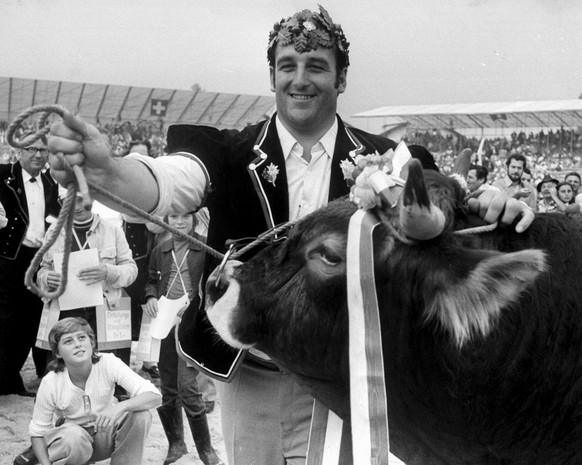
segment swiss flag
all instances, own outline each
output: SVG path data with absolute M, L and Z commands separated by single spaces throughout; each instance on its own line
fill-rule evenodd
M 166 113 L 168 105 L 168 100 L 155 99 L 151 99 L 151 116 L 156 116 L 161 117 L 166 116 Z

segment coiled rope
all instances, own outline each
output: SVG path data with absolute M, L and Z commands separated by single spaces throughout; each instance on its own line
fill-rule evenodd
M 159 226 L 173 234 L 189 242 L 201 247 L 212 256 L 220 260 L 226 256 L 205 243 L 172 227 L 159 218 L 141 209 L 86 179 L 82 168 L 78 165 L 74 165 L 70 168 L 76 179 L 67 185 L 67 194 L 54 227 L 33 258 L 25 274 L 25 284 L 27 288 L 41 297 L 48 299 L 54 299 L 62 295 L 67 285 L 69 257 L 72 243 L 72 237 L 75 202 L 77 191 L 82 195 L 84 208 L 91 208 L 91 201 L 89 190 L 94 191 L 143 219 Z M 50 132 L 50 126 L 46 124 L 49 115 L 55 113 L 63 118 L 65 111 L 64 107 L 57 105 L 36 105 L 20 113 L 9 126 L 6 137 L 9 144 L 16 148 L 23 148 L 33 143 Z M 56 241 L 62 229 L 64 229 L 64 245 L 61 281 L 57 289 L 52 292 L 46 291 L 38 287 L 34 281 L 34 276 L 42 261 L 44 255 Z M 296 222 L 289 222 L 269 230 L 261 235 L 244 247 L 234 253 L 229 257 L 236 259 L 256 246 L 285 231 L 292 227 Z M 39 131 L 20 140 L 16 140 L 14 135 L 23 122 L 35 113 L 40 113 L 38 123 Z
M 79 165 L 73 165 L 70 169 L 76 179 L 67 185 L 67 194 L 56 223 L 50 234 L 36 253 L 25 274 L 25 284 L 27 288 L 41 297 L 48 299 L 58 298 L 65 290 L 68 278 L 68 265 L 72 242 L 72 237 L 76 192 L 81 194 L 85 208 L 90 209 L 92 203 L 89 191 L 94 191 L 141 218 L 157 225 L 176 236 L 201 247 L 212 256 L 220 260 L 224 259 L 226 255 L 209 246 L 205 243 L 174 228 L 159 218 L 154 216 L 106 190 L 94 183 L 87 180 L 82 169 Z M 21 148 L 28 146 L 50 132 L 50 127 L 47 123 L 48 118 L 52 113 L 63 117 L 65 112 L 64 106 L 56 105 L 37 105 L 29 108 L 18 115 L 9 126 L 6 137 L 8 142 L 12 147 Z M 57 289 L 52 292 L 39 288 L 34 281 L 34 276 L 42 261 L 44 255 L 56 241 L 62 229 L 64 229 L 64 249 L 60 283 Z M 269 230 L 259 236 L 249 244 L 229 255 L 227 259 L 237 259 L 255 247 L 286 231 L 294 226 L 297 221 L 290 221 Z M 25 120 L 36 113 L 40 113 L 37 125 L 40 129 L 35 133 L 27 136 L 21 140 L 15 140 L 15 133 Z M 497 227 L 497 223 L 458 231 L 454 234 L 477 234 L 493 230 Z

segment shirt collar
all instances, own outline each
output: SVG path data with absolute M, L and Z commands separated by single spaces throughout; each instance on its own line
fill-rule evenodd
M 508 187 L 512 186 L 513 185 L 513 181 L 508 177 L 510 176 L 506 175 L 505 180 L 505 186 Z M 522 187 L 522 183 L 520 182 L 521 181 L 517 182 L 516 186 L 521 187 Z
M 283 153 L 285 159 L 287 159 L 293 148 L 298 142 L 285 127 L 280 120 L 279 116 L 276 114 L 276 126 Z M 337 118 L 334 118 L 334 122 L 330 128 L 322 137 L 318 142 L 321 143 L 326 153 L 330 159 L 333 155 L 338 131 L 338 123 Z
M 22 169 L 22 173 L 23 183 L 29 182 L 32 177 L 25 169 Z M 36 176 L 37 182 L 40 182 L 39 176 L 38 175 Z

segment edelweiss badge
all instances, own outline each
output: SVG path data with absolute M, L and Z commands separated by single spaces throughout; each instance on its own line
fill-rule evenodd
M 263 170 L 262 175 L 262 177 L 268 182 L 274 185 L 275 187 L 275 183 L 278 173 L 279 175 L 279 169 L 275 164 L 271 163 Z

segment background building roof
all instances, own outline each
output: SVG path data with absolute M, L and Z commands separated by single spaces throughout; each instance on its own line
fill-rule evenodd
M 387 126 L 405 122 L 410 126 L 417 129 L 453 129 L 460 130 L 464 129 L 521 128 L 553 128 L 557 127 L 574 128 L 582 125 L 582 99 L 569 100 L 530 101 L 514 102 L 422 105 L 386 106 L 353 115 L 353 118 L 365 118 L 369 120 L 379 120 L 381 126 Z
M 109 123 L 118 124 L 128 121 L 134 122 L 145 121 L 158 122 L 162 119 L 165 124 L 188 123 L 213 126 L 219 128 L 242 128 L 266 118 L 275 111 L 275 98 L 269 96 L 207 92 L 194 85 L 191 90 L 183 90 L 55 81 L 0 77 L 0 120 L 11 121 L 21 112 L 31 106 L 42 104 L 59 104 L 76 113 L 80 114 L 91 123 Z

